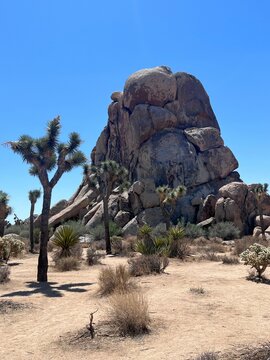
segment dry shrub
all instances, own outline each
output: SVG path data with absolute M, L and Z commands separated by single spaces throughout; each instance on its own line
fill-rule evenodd
M 141 255 L 141 256 L 129 259 L 128 261 L 130 273 L 133 276 L 137 276 L 148 275 L 153 273 L 157 273 L 159 274 L 163 272 L 164 272 L 165 268 L 168 266 L 169 262 L 168 258 L 164 256 L 162 257 L 161 257 L 157 255 Z
M 91 266 L 96 265 L 101 263 L 100 260 L 102 257 L 103 259 L 105 255 L 98 252 L 97 251 L 94 247 L 90 247 L 87 249 L 86 256 L 86 261 L 87 265 Z
M 150 319 L 148 307 L 148 304 L 144 296 L 140 293 L 131 292 L 129 293 L 119 293 L 112 296 L 110 300 L 110 316 L 112 324 L 116 328 L 120 335 L 125 336 L 127 335 L 132 336 L 140 335 L 149 331 Z
M 104 250 L 106 249 L 106 245 L 105 240 L 98 240 L 94 241 L 94 243 L 96 250 Z
M 111 238 L 111 242 L 112 252 L 115 254 L 121 254 L 123 249 L 122 241 L 122 237 L 118 236 L 112 236 Z
M 129 272 L 124 265 L 118 265 L 115 269 L 110 267 L 105 268 L 100 271 L 98 280 L 99 288 L 98 292 L 101 296 L 105 296 L 109 295 L 113 293 L 125 293 L 130 291 L 135 288 L 135 284 L 130 277 L 130 273 Z
M 78 259 L 75 257 L 72 256 L 68 257 L 61 257 L 55 260 L 55 266 L 57 270 L 62 272 L 67 271 L 78 270 L 80 265 L 80 263 Z
M 205 260 L 218 262 L 222 260 L 222 257 L 216 253 L 211 251 L 206 251 L 205 253 L 200 256 L 199 260 Z
M 238 257 L 234 256 L 230 256 L 224 255 L 222 258 L 222 263 L 228 265 L 235 265 L 240 263 Z
M 225 253 L 227 249 L 226 250 L 226 245 L 224 245 L 220 243 L 216 242 L 213 242 L 206 246 L 206 248 L 207 252 L 224 253 Z
M 183 260 L 191 254 L 191 250 L 190 246 L 192 242 L 193 241 L 189 238 L 185 237 L 184 238 L 180 238 L 182 239 L 172 241 L 169 256 L 172 257 L 176 257 L 182 260 Z
M 204 288 L 202 287 L 192 287 L 191 289 L 190 287 L 190 292 L 197 295 L 204 295 L 206 292 Z
M 10 274 L 10 270 L 8 265 L 0 265 L 0 284 L 2 284 L 8 282 L 10 280 L 9 276 Z
M 236 239 L 235 242 L 234 255 L 239 255 L 246 250 L 252 245 L 255 243 L 257 243 L 261 244 L 265 246 L 268 246 L 267 242 L 263 241 L 261 238 L 250 236 L 244 236 L 244 237 L 240 239 Z
M 205 352 L 201 354 L 194 359 L 196 360 L 218 360 L 219 358 L 217 354 L 213 352 Z

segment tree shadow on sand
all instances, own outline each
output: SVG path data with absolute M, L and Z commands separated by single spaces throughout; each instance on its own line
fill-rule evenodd
M 18 291 L 2 295 L 1 297 L 5 297 L 26 296 L 31 296 L 37 294 L 41 294 L 45 296 L 46 297 L 60 297 L 64 296 L 63 292 L 67 291 L 68 292 L 82 293 L 88 291 L 82 287 L 93 285 L 95 283 L 71 283 L 59 285 L 57 282 L 49 282 L 45 283 L 31 282 L 26 282 L 26 286 L 31 290 L 28 290 Z

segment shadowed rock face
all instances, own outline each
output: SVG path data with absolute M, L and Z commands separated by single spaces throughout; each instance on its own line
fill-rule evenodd
M 168 184 L 171 188 L 183 183 L 188 188 L 187 195 L 180 200 L 177 208 L 176 217 L 183 216 L 190 221 L 196 221 L 197 214 L 201 200 L 205 198 L 210 194 L 217 194 L 219 188 L 233 181 L 239 181 L 239 174 L 233 171 L 238 167 L 238 163 L 230 149 L 225 146 L 220 134 L 219 126 L 210 104 L 209 98 L 201 83 L 194 76 L 181 72 L 173 74 L 169 68 L 162 66 L 156 68 L 140 70 L 129 77 L 125 84 L 123 92 L 116 92 L 112 94 L 112 101 L 108 109 L 108 122 L 97 141 L 96 145 L 91 154 L 92 163 L 96 165 L 107 159 L 115 160 L 129 170 L 131 182 L 137 184 L 130 189 L 126 196 L 125 201 L 119 199 L 114 201 L 114 207 L 113 216 L 127 228 L 130 222 L 133 230 L 135 225 L 148 219 L 150 223 L 162 222 L 162 215 L 158 209 L 159 201 L 154 189 L 159 185 Z M 102 211 L 94 212 L 86 203 L 89 196 L 93 202 L 91 190 L 83 187 L 84 191 L 76 194 L 65 209 L 52 217 L 51 224 L 55 225 L 71 217 L 80 210 L 88 224 L 92 224 L 101 219 Z M 133 189 L 141 188 L 139 193 Z

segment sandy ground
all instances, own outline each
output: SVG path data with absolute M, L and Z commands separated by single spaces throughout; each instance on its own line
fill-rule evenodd
M 167 269 L 167 274 L 143 277 L 137 279 L 149 301 L 149 306 L 153 322 L 151 334 L 135 339 L 130 338 L 101 341 L 99 346 L 88 347 L 65 345 L 64 341 L 58 342 L 69 334 L 81 329 L 87 324 L 90 312 L 99 309 L 95 316 L 95 325 L 98 332 L 99 323 L 107 318 L 107 307 L 108 299 L 96 296 L 98 272 L 103 265 L 63 273 L 57 272 L 51 267 L 49 273 L 49 285 L 41 285 L 35 282 L 37 255 L 28 255 L 23 259 L 19 259 L 11 269 L 11 280 L 8 284 L 0 286 L 0 300 L 5 299 L 32 305 L 31 308 L 0 315 L 0 360 L 38 359 L 64 359 L 68 360 L 101 359 L 164 359 L 168 360 L 192 358 L 204 351 L 217 351 L 230 350 L 234 345 L 253 344 L 269 340 L 270 322 L 269 302 L 270 294 L 270 286 L 265 284 L 257 284 L 246 280 L 247 268 L 243 265 L 225 265 L 215 262 L 185 263 L 173 259 Z M 103 260 L 104 264 L 114 265 L 127 262 L 125 258 L 110 257 Z M 190 292 L 190 287 L 203 287 L 206 293 L 200 296 Z

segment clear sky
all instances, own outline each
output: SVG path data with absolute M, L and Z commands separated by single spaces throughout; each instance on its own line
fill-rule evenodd
M 24 133 L 34 137 L 43 136 L 47 121 L 60 114 L 62 124 L 62 140 L 66 139 L 69 132 L 78 131 L 84 141 L 82 149 L 88 157 L 107 120 L 107 109 L 112 91 L 122 90 L 126 78 L 136 70 L 161 65 L 170 66 L 174 72 L 185 71 L 198 77 L 209 94 L 213 108 L 219 122 L 225 144 L 229 146 L 239 161 L 239 171 L 244 182 L 270 182 L 269 154 L 270 58 L 270 1 L 264 0 L 104 0 L 98 1 L 86 0 L 0 0 L 0 143 L 16 139 Z M 29 211 L 28 191 L 40 187 L 39 180 L 28 175 L 28 166 L 7 148 L 0 145 L 0 189 L 8 193 L 15 213 L 21 218 L 27 218 Z M 64 175 L 54 190 L 53 202 L 70 197 L 82 180 L 82 169 Z M 40 199 L 36 206 L 39 212 L 41 204 Z

